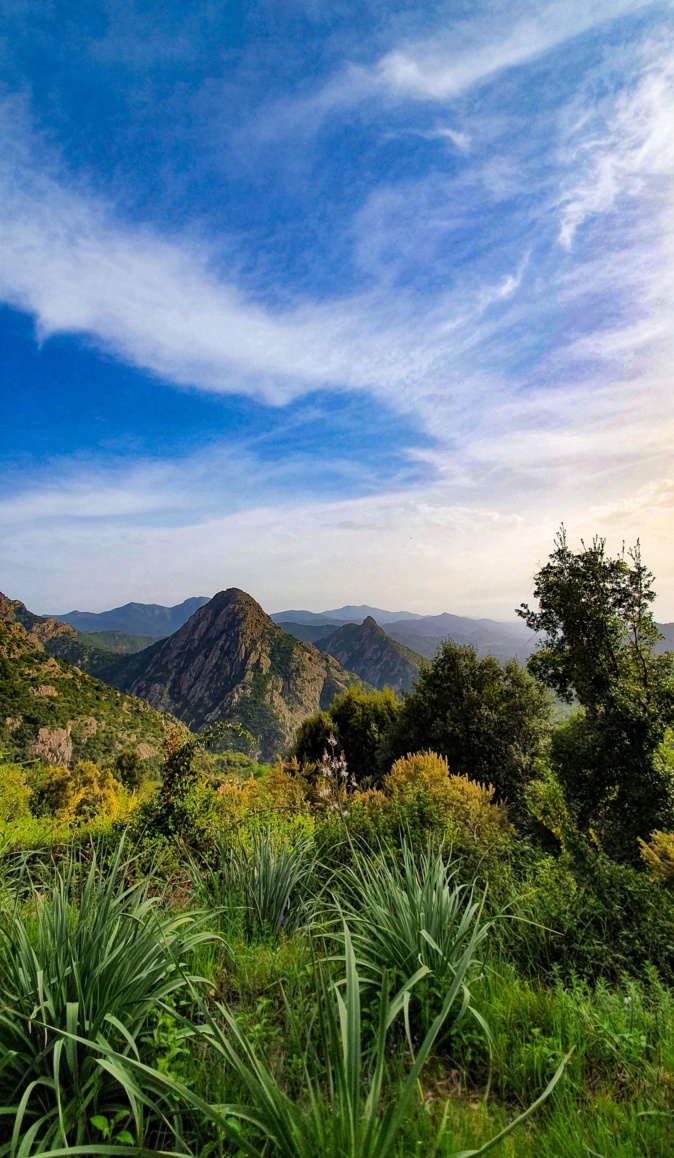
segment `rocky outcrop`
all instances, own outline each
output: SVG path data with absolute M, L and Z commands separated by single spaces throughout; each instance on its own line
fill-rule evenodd
M 46 654 L 28 622 L 29 631 L 14 615 L 14 601 L 4 600 L 0 605 L 0 750 L 8 761 L 39 758 L 50 762 L 68 764 L 85 759 L 102 764 L 111 764 L 120 750 L 133 747 L 151 759 L 161 750 L 165 719 L 143 702 L 125 695 L 74 667 L 66 661 Z
M 342 665 L 355 673 L 364 681 L 379 689 L 387 686 L 397 691 L 410 691 L 418 675 L 420 666 L 423 661 L 421 656 L 397 642 L 385 633 L 372 616 L 368 616 L 361 624 L 346 624 L 318 641 L 316 646 L 334 657 Z

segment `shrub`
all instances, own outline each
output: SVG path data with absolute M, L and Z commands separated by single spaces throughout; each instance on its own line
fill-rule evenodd
M 655 831 L 648 842 L 640 841 L 641 854 L 654 878 L 670 889 L 674 889 L 674 834 Z
M 466 776 L 452 776 L 446 759 L 429 750 L 398 759 L 384 780 L 384 791 L 390 802 L 391 813 L 396 824 L 418 839 L 420 834 L 435 834 L 465 851 L 474 850 L 484 854 L 502 850 L 513 834 L 504 805 L 494 803 L 494 789 L 469 780 Z
M 80 761 L 75 765 L 72 775 L 73 792 L 65 811 L 68 818 L 88 821 L 99 815 L 112 815 L 118 810 L 121 800 L 122 786 L 114 777 L 110 769 L 106 768 L 102 769 L 90 761 Z
M 30 811 L 36 817 L 54 817 L 64 812 L 70 803 L 74 794 L 74 785 L 71 771 L 66 766 L 50 764 L 36 764 L 27 772 L 27 782 L 30 788 Z
M 11 764 L 0 764 L 0 822 L 13 821 L 26 818 L 30 815 L 29 802 L 31 791 L 26 781 L 25 772 L 21 765 Z
M 146 764 L 139 752 L 135 749 L 128 749 L 119 753 L 115 761 L 116 778 L 127 788 L 133 791 L 137 790 L 146 778 L 147 774 Z

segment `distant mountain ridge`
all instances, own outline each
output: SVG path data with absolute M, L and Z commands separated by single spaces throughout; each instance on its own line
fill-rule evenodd
M 381 626 L 385 626 L 387 636 L 425 658 L 432 658 L 440 642 L 446 638 L 475 647 L 480 655 L 491 654 L 502 660 L 516 657 L 523 663 L 535 649 L 537 640 L 520 620 L 500 621 L 484 618 L 474 618 L 447 613 L 431 616 L 405 611 L 393 612 L 367 605 L 347 605 L 320 613 L 303 610 L 291 610 L 272 613 L 269 618 L 286 633 L 304 642 L 316 644 L 346 623 L 361 623 L 370 616 Z M 107 612 L 95 613 L 75 611 L 59 616 L 43 617 L 69 624 L 81 632 L 99 634 L 117 632 L 145 640 L 167 637 L 183 626 L 193 612 L 206 604 L 208 598 L 192 597 L 173 607 L 152 604 L 130 603 Z M 674 622 L 657 625 L 665 638 L 656 647 L 657 652 L 674 648 Z M 99 650 L 112 650 L 112 637 L 106 641 L 101 637 L 100 642 L 90 638 L 84 641 Z M 118 640 L 114 650 L 127 652 L 140 645 L 141 639 L 136 643 Z M 103 672 L 105 665 L 99 656 L 92 661 L 97 669 Z
M 67 623 L 78 631 L 87 633 L 120 632 L 134 636 L 144 636 L 156 639 L 170 635 L 183 626 L 193 613 L 208 602 L 208 596 L 188 598 L 180 604 L 170 607 L 154 604 L 130 603 L 101 613 L 74 611 L 49 617 Z
M 305 624 L 324 624 L 333 623 L 337 625 L 345 622 L 362 623 L 367 617 L 372 617 L 379 625 L 423 618 L 420 614 L 406 611 L 393 612 L 367 605 L 347 605 L 334 610 L 317 613 L 304 610 L 288 611 L 272 613 L 270 617 L 277 623 L 284 621 Z

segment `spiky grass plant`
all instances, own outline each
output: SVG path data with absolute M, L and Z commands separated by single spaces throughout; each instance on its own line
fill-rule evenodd
M 191 877 L 198 901 L 220 918 L 231 919 L 237 912 L 241 915 L 247 936 L 276 937 L 282 929 L 289 931 L 295 930 L 307 914 L 315 863 L 312 840 L 306 837 L 297 838 L 292 844 L 279 842 L 268 828 L 231 847 L 223 845 L 214 864 L 206 866 L 191 865 Z
M 479 898 L 477 887 L 457 883 L 457 873 L 442 853 L 427 852 L 417 858 L 406 842 L 399 854 L 383 851 L 375 858 L 358 853 L 352 865 L 345 868 L 339 878 L 336 899 L 341 913 L 349 926 L 357 958 L 367 978 L 377 983 L 384 972 L 399 982 L 423 965 L 428 970 L 424 991 L 434 990 L 439 1002 L 453 980 L 469 943 L 473 951 L 466 972 L 470 975 L 477 963 L 477 951 L 490 932 L 494 920 L 484 918 L 484 898 Z
M 75 1146 L 101 1135 L 91 1119 L 127 1121 L 138 1139 L 142 1132 L 140 1102 L 131 1107 L 119 1082 L 100 1065 L 100 1043 L 107 1042 L 122 1054 L 137 1054 L 137 1041 L 151 1010 L 188 981 L 183 968 L 189 950 L 207 937 L 194 915 L 161 913 L 158 899 L 149 896 L 149 882 L 127 883 L 132 864 L 124 860 L 122 847 L 102 875 L 95 854 L 83 873 L 81 857 L 74 853 L 54 876 L 48 891 L 34 891 L 29 901 L 19 901 L 0 917 L 0 1098 L 4 1120 L 12 1123 L 0 1146 L 0 1154 L 22 1155 L 42 1152 L 46 1146 Z M 132 1142 L 133 1138 L 122 1124 L 118 1129 Z
M 308 1043 L 304 1055 L 304 1097 L 295 1101 L 285 1092 L 277 1076 L 257 1052 L 232 1012 L 220 1005 L 215 1015 L 204 1009 L 204 1023 L 199 1031 L 236 1077 L 245 1097 L 239 1104 L 208 1104 L 189 1088 L 131 1058 L 114 1058 L 109 1048 L 101 1047 L 105 1065 L 117 1064 L 128 1086 L 130 1097 L 157 1098 L 156 1115 L 171 1097 L 235 1146 L 237 1154 L 255 1158 L 389 1158 L 398 1143 L 430 1052 L 452 1009 L 462 1001 L 462 986 L 476 947 L 476 927 L 471 934 L 437 1016 L 429 1028 L 405 1076 L 391 1085 L 387 1071 L 390 1031 L 403 1012 L 415 987 L 428 971 L 422 965 L 391 998 L 386 975 L 382 978 L 376 1021 L 361 1017 L 361 982 L 348 927 L 344 933 L 344 985 L 330 984 L 324 977 L 317 982 L 317 1020 L 307 1028 Z M 515 1129 L 547 1097 L 563 1073 L 564 1061 L 542 1095 L 522 1114 L 482 1147 L 450 1156 L 460 1158 L 484 1154 Z M 195 1158 L 193 1149 L 180 1149 L 180 1158 Z M 435 1140 L 440 1142 L 447 1114 Z M 186 1145 L 182 1136 L 176 1144 Z

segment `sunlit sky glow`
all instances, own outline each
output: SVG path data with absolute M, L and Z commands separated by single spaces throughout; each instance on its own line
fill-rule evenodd
M 613 549 L 640 536 L 646 560 L 657 575 L 657 618 L 674 620 L 674 28 L 672 4 L 617 0 L 460 0 L 416 5 L 347 0 L 246 4 L 117 0 L 5 0 L 0 17 L 0 312 L 1 387 L 0 588 L 37 611 L 98 610 L 131 600 L 171 603 L 233 585 L 245 588 L 269 610 L 365 603 L 411 610 L 511 617 L 563 519 L 574 542 L 601 532 Z

